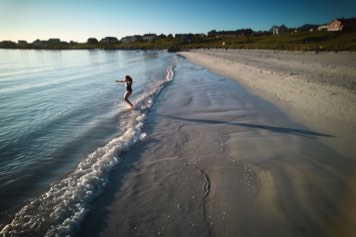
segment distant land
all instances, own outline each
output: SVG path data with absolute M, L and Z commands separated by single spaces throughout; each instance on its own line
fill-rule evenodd
M 326 51 L 356 51 L 356 18 L 345 19 L 333 19 L 329 24 L 323 25 L 318 25 L 306 24 L 297 28 L 289 28 L 284 25 L 278 26 L 273 26 L 269 31 L 260 31 L 256 32 L 250 29 L 241 29 L 230 31 L 219 31 L 213 30 L 205 34 L 195 34 L 191 33 L 185 34 L 165 35 L 163 34 L 159 35 L 152 33 L 142 35 L 126 36 L 119 40 L 115 37 L 109 36 L 99 40 L 95 38 L 88 38 L 86 42 L 79 43 L 72 41 L 68 42 L 62 41 L 58 38 L 53 38 L 46 40 L 36 40 L 30 44 L 24 40 L 19 40 L 18 42 L 8 41 L 0 41 L 0 48 L 11 49 L 52 49 L 56 50 L 67 49 L 140 49 L 144 50 L 161 49 L 166 49 L 170 51 L 188 50 L 195 48 L 222 48 L 227 49 L 231 48 L 246 49 L 266 49 L 289 50 L 298 50 L 307 51 L 311 50 Z

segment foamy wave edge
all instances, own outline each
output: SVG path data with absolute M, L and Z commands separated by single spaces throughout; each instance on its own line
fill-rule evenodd
M 168 67 L 165 79 L 157 90 L 151 92 L 144 98 L 139 111 L 133 111 L 134 118 L 128 123 L 126 132 L 119 137 L 112 140 L 104 146 L 99 148 L 95 151 L 87 156 L 84 160 L 80 162 L 75 170 L 65 178 L 58 182 L 51 185 L 50 189 L 39 197 L 33 200 L 17 212 L 12 222 L 4 227 L 0 232 L 1 236 L 17 236 L 21 235 L 40 236 L 69 236 L 78 228 L 80 223 L 90 208 L 90 204 L 97 196 L 101 194 L 108 182 L 108 175 L 111 170 L 119 164 L 121 158 L 117 156 L 123 151 L 128 149 L 134 144 L 148 136 L 142 130 L 147 111 L 152 107 L 154 97 L 163 89 L 165 85 L 174 79 L 174 65 Z

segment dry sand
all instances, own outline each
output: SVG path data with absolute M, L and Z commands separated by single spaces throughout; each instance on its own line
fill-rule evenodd
M 118 169 L 113 172 L 111 185 L 94 205 L 92 211 L 81 226 L 79 236 L 193 236 L 197 237 L 216 236 L 274 236 L 311 236 L 353 236 L 356 230 L 354 184 L 351 177 L 355 173 L 356 161 L 349 156 L 344 156 L 331 147 L 321 143 L 319 139 L 339 139 L 324 131 L 311 129 L 293 121 L 280 110 L 268 102 L 252 95 L 236 82 L 209 72 L 204 68 L 190 64 L 185 59 L 179 59 L 174 80 L 158 97 L 152 111 L 148 114 L 145 129 L 148 138 L 121 155 L 122 161 Z M 238 74 L 248 76 L 250 72 L 259 80 L 258 75 L 270 75 L 265 68 L 257 69 L 244 64 Z M 209 61 L 213 57 L 195 53 L 184 54 Z M 341 90 L 352 91 L 351 89 L 335 86 Z M 228 66 L 221 73 L 227 76 Z M 222 59 L 214 57 L 217 65 Z M 257 56 L 264 53 L 256 50 Z
M 195 50 L 195 51 L 179 53 L 192 62 L 205 67 L 212 71 L 236 80 L 243 85 L 253 93 L 272 102 L 286 112 L 294 119 L 316 130 L 331 134 L 339 139 L 327 138 L 322 140 L 344 155 L 356 159 L 356 53 L 348 52 L 333 53 L 327 52 L 316 55 L 312 52 L 299 52 L 256 50 Z

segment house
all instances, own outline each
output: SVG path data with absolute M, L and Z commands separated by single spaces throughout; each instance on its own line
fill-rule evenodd
M 210 31 L 207 33 L 208 37 L 216 37 L 217 35 L 217 31 L 215 30 L 211 30 L 213 31 Z
M 43 42 L 41 40 L 38 39 L 36 40 L 31 44 L 35 47 L 39 47 L 43 46 Z
M 119 43 L 118 39 L 115 37 L 106 37 L 104 38 L 100 41 L 100 42 L 104 44 Z
M 221 31 L 217 32 L 217 37 L 219 38 L 223 38 L 223 37 L 227 38 L 236 37 L 236 32 L 234 31 Z
M 274 34 L 272 35 L 278 35 L 278 26 L 271 26 L 273 27 L 269 30 Z
M 153 41 L 157 39 L 159 37 L 155 34 L 144 34 L 146 35 L 142 35 L 144 36 L 142 37 L 144 41 Z
M 274 32 L 273 33 L 273 35 L 282 35 L 288 33 L 288 29 L 284 24 L 280 26 L 273 26 L 270 31 Z
M 352 18 L 348 19 L 340 18 L 342 19 L 335 19 L 328 24 L 327 27 L 327 31 L 356 31 L 356 18 Z
M 304 24 L 304 25 L 297 28 L 297 31 L 300 32 L 308 32 L 306 31 L 312 32 L 317 30 L 319 26 L 320 25 L 308 24 Z
M 128 43 L 137 41 L 141 38 L 138 36 L 127 36 L 125 37 L 124 37 L 120 40 L 124 43 Z
M 175 38 L 180 40 L 181 43 L 189 43 L 194 42 L 194 38 L 195 39 L 193 34 L 191 33 L 187 33 L 189 34 L 175 34 Z
M 61 42 L 59 38 L 50 38 L 47 42 L 50 44 L 60 44 Z

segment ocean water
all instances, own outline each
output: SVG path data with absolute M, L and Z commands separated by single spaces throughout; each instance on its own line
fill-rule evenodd
M 109 181 L 110 171 L 120 164 L 120 154 L 141 140 L 148 139 L 143 131 L 146 115 L 154 103 L 156 97 L 174 78 L 174 69 L 178 59 L 175 55 L 160 51 L 115 51 L 93 50 L 56 51 L 36 50 L 0 50 L 0 211 L 0 233 L 5 236 L 64 236 L 72 234 L 90 208 L 90 203 L 99 196 Z M 122 99 L 125 89 L 123 83 L 114 83 L 118 79 L 122 80 L 126 74 L 133 78 L 133 93 L 130 98 L 135 106 L 135 110 L 128 110 Z

